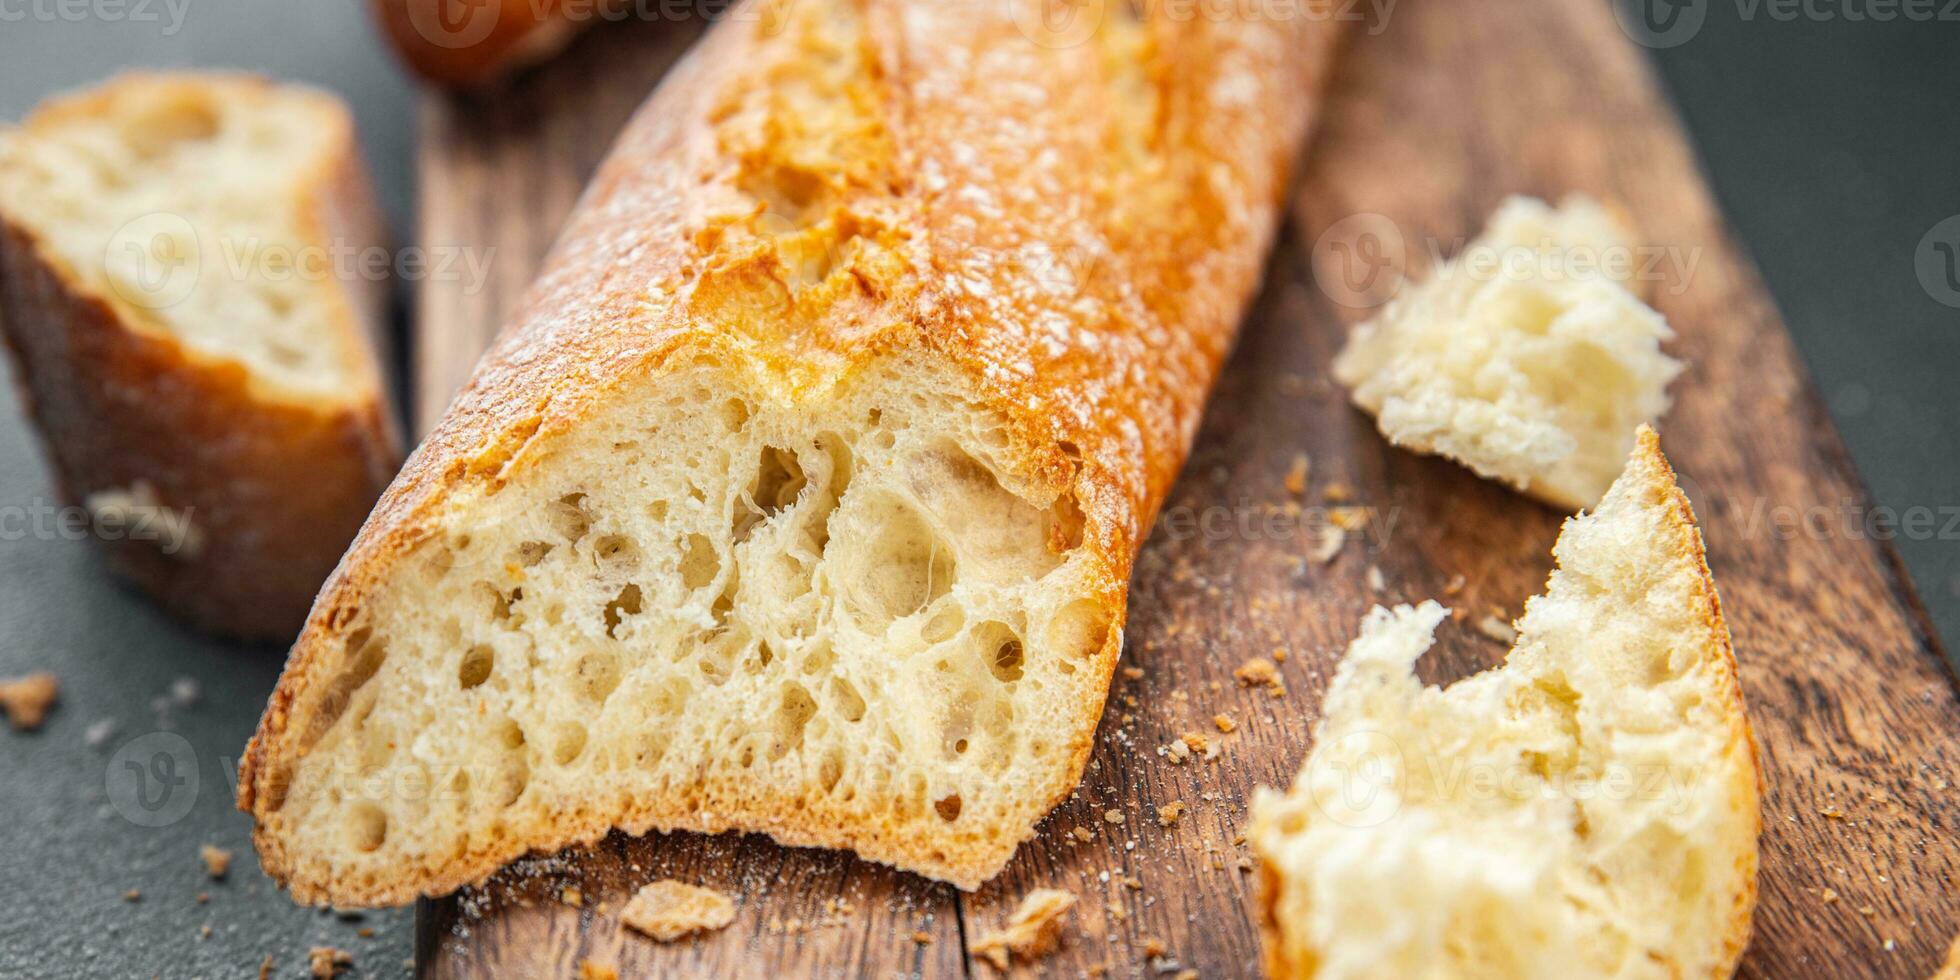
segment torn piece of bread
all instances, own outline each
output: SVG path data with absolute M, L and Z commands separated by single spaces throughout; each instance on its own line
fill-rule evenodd
M 1395 445 L 1454 458 L 1486 478 L 1501 480 L 1557 506 L 1576 510 L 1593 505 L 1616 476 L 1638 425 L 1654 422 L 1670 406 L 1666 388 L 1683 367 L 1659 347 L 1673 336 L 1665 321 L 1628 288 L 1639 261 L 1621 224 L 1590 199 L 1571 195 L 1556 210 L 1537 200 L 1513 196 L 1495 212 L 1482 236 L 1396 300 L 1378 317 L 1357 327 L 1332 367 L 1335 378 L 1350 390 L 1355 404 L 1376 415 L 1382 433 Z
M 0 323 L 65 497 L 88 508 L 94 532 L 119 570 L 195 626 L 246 637 L 289 638 L 399 461 L 399 447 L 371 342 L 383 325 L 385 284 L 346 269 L 347 258 L 382 246 L 349 114 L 331 95 L 232 74 L 129 75 L 86 92 L 54 99 L 0 139 Z
M 1132 558 L 1189 448 L 1208 389 L 1263 267 L 1287 177 L 1341 26 L 1337 18 L 1203 19 L 1113 5 L 1092 35 L 1051 35 L 1039 0 L 956 4 L 811 0 L 771 30 L 736 12 L 715 27 L 628 126 L 559 240 L 520 322 L 508 331 L 392 487 L 317 604 L 242 765 L 239 804 L 254 815 L 262 865 L 300 900 L 351 906 L 401 902 L 478 880 L 516 856 L 595 840 L 609 830 L 764 831 L 785 844 L 836 847 L 972 889 L 996 873 L 1081 775 L 1118 652 Z
M 622 911 L 621 922 L 628 927 L 660 942 L 670 942 L 692 933 L 718 930 L 733 922 L 735 914 L 733 902 L 725 895 L 714 890 L 666 879 L 646 884 L 636 892 Z
M 1060 944 L 1062 924 L 1078 902 L 1074 893 L 1056 889 L 1037 889 L 1027 894 L 1003 928 L 989 932 L 974 943 L 971 953 L 1002 971 L 1007 971 L 1013 958 L 1029 964 L 1053 951 Z
M 1259 790 L 1249 839 L 1260 862 L 1260 918 L 1267 973 L 1280 978 L 1434 977 L 1726 977 L 1733 971 L 1749 934 L 1757 868 L 1758 773 L 1727 631 L 1688 504 L 1649 429 L 1642 427 L 1629 465 L 1594 513 L 1569 520 L 1554 550 L 1559 565 L 1518 622 L 1518 639 L 1503 665 L 1443 688 L 1424 687 L 1411 672 L 1447 611 L 1436 603 L 1372 610 L 1331 684 L 1310 755 L 1288 793 Z

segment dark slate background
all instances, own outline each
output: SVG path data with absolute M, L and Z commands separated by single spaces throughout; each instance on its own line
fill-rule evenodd
M 1897 543 L 1943 636 L 1960 631 L 1960 549 L 1939 528 L 1960 509 L 1960 291 L 1948 290 L 1935 242 L 1960 243 L 1959 23 L 1860 18 L 1869 0 L 1830 0 L 1788 19 L 1768 0 L 1682 0 L 1702 24 L 1652 54 L 1680 108 L 1727 214 L 1759 265 L 1879 505 L 1897 514 L 1918 506 L 1938 513 L 1932 533 Z M 293 907 L 258 871 L 250 853 L 247 822 L 230 807 L 234 765 L 276 675 L 282 650 L 225 647 L 182 632 L 144 603 L 106 583 L 85 543 L 32 536 L 0 541 L 0 677 L 49 668 L 61 675 L 64 700 L 41 733 L 0 736 L 0 976 L 245 976 L 273 953 L 281 976 L 303 976 L 306 947 L 324 943 L 351 949 L 362 974 L 404 974 L 412 943 L 407 910 L 349 918 Z M 0 118 L 16 119 L 43 95 L 134 66 L 237 66 L 335 88 L 357 107 L 367 152 L 400 237 L 412 234 L 414 101 L 409 84 L 376 41 L 359 3 L 258 0 L 90 0 L 77 9 L 46 0 L 0 0 Z M 12 400 L 0 400 L 0 509 L 52 504 L 47 476 Z M 229 881 L 207 882 L 196 852 L 207 841 L 238 853 Z M 143 809 L 135 762 L 157 803 L 167 778 L 174 794 L 155 812 Z M 102 746 L 89 747 L 85 733 L 95 723 L 115 726 Z M 182 678 L 201 689 L 191 704 L 170 697 Z

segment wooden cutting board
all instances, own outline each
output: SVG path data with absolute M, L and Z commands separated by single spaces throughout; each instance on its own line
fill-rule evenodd
M 1356 35 L 1298 185 L 1286 231 L 1167 514 L 1186 515 L 1185 534 L 1162 520 L 1137 563 L 1124 664 L 1143 676 L 1118 676 L 1084 783 L 997 879 L 973 895 L 837 854 L 780 848 L 757 836 L 619 838 L 580 854 L 530 861 L 483 888 L 420 909 L 417 960 L 424 976 L 571 977 L 585 957 L 635 976 L 794 977 L 989 974 L 964 951 L 1034 887 L 1064 887 L 1082 898 L 1066 947 L 1042 965 L 1052 975 L 1156 976 L 1193 968 L 1206 978 L 1257 972 L 1240 833 L 1253 786 L 1286 783 L 1301 760 L 1329 671 L 1370 604 L 1441 596 L 1455 577 L 1468 583 L 1446 601 L 1472 614 L 1446 627 L 1421 673 L 1440 682 L 1496 663 L 1503 649 L 1464 624 L 1495 608 L 1510 616 L 1542 583 L 1561 516 L 1443 461 L 1391 450 L 1327 381 L 1327 366 L 1347 328 L 1436 252 L 1453 253 L 1505 194 L 1585 191 L 1622 202 L 1659 260 L 1650 298 L 1680 333 L 1671 350 L 1690 362 L 1662 435 L 1697 507 L 1735 641 L 1764 775 L 1761 897 L 1743 976 L 1928 976 L 1959 926 L 1960 721 L 1954 680 L 1894 551 L 1837 518 L 1793 524 L 1866 496 L 1750 262 L 1730 236 L 1650 68 L 1604 3 L 1561 0 L 1425 0 Z M 417 405 L 426 428 L 506 317 L 615 130 L 701 26 L 673 22 L 615 25 L 589 33 L 564 59 L 493 92 L 427 98 L 422 145 L 423 245 L 496 248 L 492 281 L 474 293 L 458 280 L 424 282 L 418 300 Z M 613 915 L 633 886 L 659 875 L 698 881 L 742 896 L 737 923 L 714 936 L 663 947 L 621 932 Z M 1308 516 L 1341 486 L 1374 518 L 1329 565 L 1304 560 L 1317 534 L 1287 516 L 1286 470 L 1300 452 L 1311 457 Z M 1215 712 L 1239 722 L 1213 763 L 1171 765 L 1155 751 L 1184 732 L 1209 729 Z M 1233 668 L 1284 648 L 1285 699 L 1234 685 Z M 1174 800 L 1190 808 L 1174 828 L 1156 818 Z M 1169 959 L 1144 963 L 1152 939 Z

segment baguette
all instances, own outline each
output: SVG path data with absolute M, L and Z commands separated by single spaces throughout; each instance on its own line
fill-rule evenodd
M 1033 0 L 927 3 L 812 1 L 769 28 L 733 15 L 715 28 L 632 120 L 576 210 L 522 313 L 390 489 L 317 604 L 242 763 L 238 802 L 254 816 L 261 863 L 300 900 L 350 906 L 401 902 L 478 881 L 517 855 L 593 841 L 611 828 L 763 831 L 788 844 L 838 848 L 973 889 L 996 872 L 1080 778 L 1119 648 L 1131 560 L 1189 447 L 1205 398 L 1253 290 L 1340 25 L 1325 10 L 1290 20 L 1229 17 L 1182 23 L 1113 4 L 1086 35 Z
M 418 76 L 441 85 L 464 86 L 490 81 L 498 76 L 548 59 L 560 52 L 586 25 L 599 16 L 602 5 L 586 0 L 371 0 L 370 10 L 406 66 Z
M 1335 379 L 1350 389 L 1355 404 L 1376 415 L 1381 431 L 1395 445 L 1454 458 L 1484 477 L 1501 480 L 1553 505 L 1573 510 L 1592 506 L 1619 473 L 1637 425 L 1654 423 L 1669 407 L 1666 388 L 1683 367 L 1659 349 L 1672 335 L 1664 320 L 1630 291 L 1636 269 L 1630 237 L 1619 220 L 1588 198 L 1574 195 L 1554 209 L 1532 198 L 1511 197 L 1493 214 L 1484 233 L 1376 319 L 1357 327 L 1334 364 Z
M 247 638 L 288 640 L 299 630 L 312 599 L 400 460 L 399 443 L 371 343 L 383 327 L 384 284 L 325 272 L 331 251 L 380 245 L 378 226 L 347 110 L 328 94 L 231 74 L 130 75 L 87 92 L 51 100 L 0 141 L 0 324 L 65 499 L 86 507 L 114 566 L 182 619 L 204 629 Z
M 1642 426 L 1629 465 L 1595 512 L 1568 521 L 1554 550 L 1559 563 L 1542 595 L 1529 600 L 1504 665 L 1442 689 L 1421 686 L 1411 669 L 1448 611 L 1433 602 L 1371 612 L 1331 684 L 1309 757 L 1289 793 L 1256 792 L 1250 841 L 1259 861 L 1259 907 L 1266 972 L 1274 978 L 1431 977 L 1726 977 L 1733 972 L 1749 933 L 1758 856 L 1759 776 L 1727 631 L 1690 509 L 1650 429 Z

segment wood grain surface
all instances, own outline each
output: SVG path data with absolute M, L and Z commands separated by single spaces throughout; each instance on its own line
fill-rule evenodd
M 1496 663 L 1504 649 L 1467 625 L 1494 609 L 1513 616 L 1543 582 L 1561 515 L 1443 461 L 1389 449 L 1326 377 L 1348 325 L 1468 238 L 1505 194 L 1589 192 L 1624 206 L 1655 264 L 1641 284 L 1680 334 L 1671 350 L 1689 363 L 1662 438 L 1697 508 L 1735 642 L 1764 776 L 1761 895 L 1744 977 L 1929 976 L 1959 925 L 1960 721 L 1954 680 L 1894 551 L 1862 524 L 1866 495 L 1753 269 L 1726 229 L 1651 70 L 1603 2 L 1434 0 L 1403 6 L 1356 36 L 1299 181 L 1289 224 L 1186 470 L 1136 567 L 1126 652 L 1083 783 L 997 879 L 972 895 L 840 855 L 779 848 L 759 836 L 614 838 L 587 853 L 530 860 L 487 886 L 421 909 L 417 961 L 424 976 L 571 976 L 586 956 L 633 976 L 951 976 L 994 972 L 964 953 L 1033 887 L 1063 887 L 1081 898 L 1065 947 L 1040 965 L 1048 976 L 1253 976 L 1258 942 L 1245 912 L 1251 879 L 1240 834 L 1254 785 L 1285 785 L 1302 759 L 1330 669 L 1370 604 L 1438 597 L 1469 614 L 1446 625 L 1421 675 L 1442 682 Z M 614 130 L 699 26 L 666 22 L 592 31 L 565 59 L 488 94 L 429 97 L 423 143 L 423 244 L 498 248 L 489 289 L 466 295 L 458 283 L 426 282 L 419 299 L 418 422 L 426 427 L 510 309 Z M 715 935 L 662 947 L 621 931 L 613 914 L 634 885 L 663 875 L 709 884 L 742 897 L 736 925 Z M 1327 565 L 1308 559 L 1332 505 L 1367 507 L 1366 520 Z M 1236 684 L 1233 669 L 1279 650 L 1286 696 Z M 1158 750 L 1191 731 L 1219 746 L 1216 760 L 1175 763 Z M 1305 494 L 1289 494 L 1285 475 L 1298 453 L 1312 460 Z M 562 901 L 567 884 L 582 891 L 583 908 Z M 1171 827 L 1161 821 L 1175 801 L 1186 809 Z

